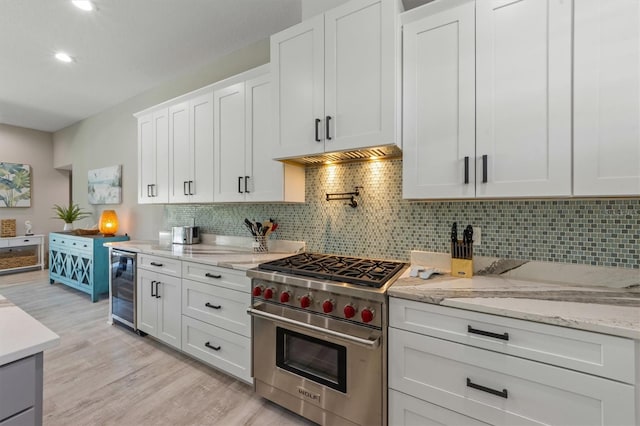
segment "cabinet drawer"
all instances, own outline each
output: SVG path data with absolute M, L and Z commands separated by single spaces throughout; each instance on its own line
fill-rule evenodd
M 87 238 L 83 238 L 67 236 L 61 236 L 57 234 L 50 236 L 50 248 L 68 249 L 72 249 L 80 252 L 87 253 L 93 253 L 93 240 Z
M 244 271 L 239 271 L 227 268 L 218 267 L 192 262 L 183 262 L 183 277 L 192 280 L 212 284 L 223 287 L 248 293 L 251 291 L 251 282 Z
M 191 318 L 183 315 L 182 320 L 182 350 L 187 353 L 207 363 L 248 383 L 252 383 L 251 372 L 251 339 L 222 329 Z
M 10 247 L 27 246 L 34 245 L 38 245 L 42 244 L 42 238 L 40 237 L 23 237 L 25 238 L 20 238 L 8 240 L 8 246 Z
M 251 317 L 245 312 L 251 303 L 250 294 L 208 284 L 183 279 L 182 313 L 205 322 L 248 337 L 251 337 Z
M 566 425 L 633 425 L 635 416 L 635 391 L 633 386 L 545 364 L 401 330 L 389 328 L 389 387 L 482 421 L 497 425 L 532 425 L 543 424 Z
M 19 414 L 0 422 L 0 426 L 17 426 L 34 425 L 41 424 L 41 421 L 36 422 L 36 414 L 34 408 L 31 408 Z
M 9 245 L 9 240 L 4 239 L 0 239 L 0 248 L 8 247 Z
M 503 317 L 390 297 L 390 326 L 448 340 L 572 369 L 633 384 L 635 377 L 635 348 L 633 340 L 624 338 L 562 327 Z
M 144 254 L 139 254 L 137 258 L 139 268 L 160 273 L 177 277 L 181 277 L 181 260 Z
M 17 413 L 35 405 L 36 401 L 36 361 L 35 356 L 31 356 L 6 365 L 0 368 L 0 408 L 0 421 L 12 416 Z
M 394 390 L 389 390 L 389 424 L 392 426 L 407 426 L 430 425 L 455 426 L 479 426 L 488 425 L 487 423 L 481 422 L 455 412 Z

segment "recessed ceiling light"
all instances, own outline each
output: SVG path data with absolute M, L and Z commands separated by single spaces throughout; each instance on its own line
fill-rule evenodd
M 77 7 L 82 10 L 86 11 L 90 11 L 94 10 L 94 6 L 92 2 L 88 0 L 72 0 L 72 3 Z
M 66 53 L 62 52 L 59 52 L 55 54 L 55 58 L 62 62 L 69 63 L 73 61 L 73 58 Z

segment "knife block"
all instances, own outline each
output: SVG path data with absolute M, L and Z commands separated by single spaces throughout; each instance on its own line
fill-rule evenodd
M 451 258 L 451 275 L 456 277 L 471 278 L 473 275 L 473 248 L 472 244 L 467 244 L 462 241 L 452 241 Z

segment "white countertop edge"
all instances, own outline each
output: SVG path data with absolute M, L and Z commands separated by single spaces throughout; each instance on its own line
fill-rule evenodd
M 60 340 L 59 336 L 17 306 L 4 306 L 0 308 L 0 323 L 4 323 L 0 328 L 0 366 L 16 361 L 54 347 L 58 345 Z M 1 295 L 0 299 L 4 299 Z
M 448 298 L 441 301 L 439 305 L 483 313 L 496 315 L 582 330 L 589 331 L 640 340 L 640 328 L 630 328 L 633 324 L 615 325 L 610 321 L 603 320 L 600 324 L 598 318 L 590 318 L 580 315 L 586 309 L 593 309 L 593 305 L 586 307 L 584 303 L 552 301 L 533 299 L 499 298 Z M 636 320 L 640 325 L 640 315 L 636 307 L 626 307 L 629 313 L 636 313 Z M 532 311 L 543 304 L 550 308 L 546 314 Z M 624 307 L 615 307 L 617 313 L 621 312 Z M 554 305 L 562 309 L 553 309 Z

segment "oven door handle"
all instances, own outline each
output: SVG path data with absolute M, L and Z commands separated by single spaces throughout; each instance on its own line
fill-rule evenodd
M 309 330 L 341 339 L 357 345 L 362 346 L 368 349 L 377 349 L 380 345 L 380 336 L 374 340 L 360 338 L 339 332 L 308 324 L 258 310 L 249 307 L 246 312 L 251 315 L 275 322 L 297 326 Z

